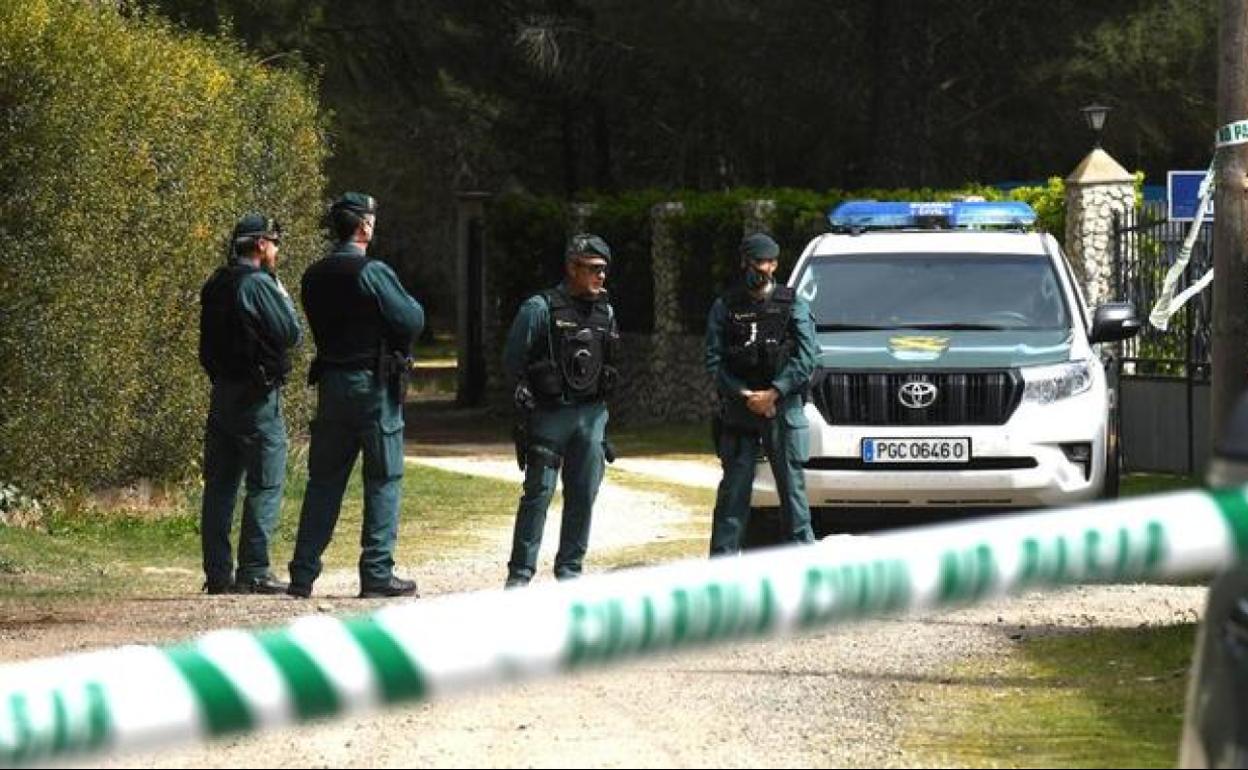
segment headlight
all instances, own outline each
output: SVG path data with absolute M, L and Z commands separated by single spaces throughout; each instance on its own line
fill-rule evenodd
M 1082 393 L 1090 389 L 1092 382 L 1092 374 L 1090 366 L 1086 360 L 1057 365 L 1022 368 L 1022 373 L 1025 383 L 1023 401 L 1043 404 L 1050 403 Z

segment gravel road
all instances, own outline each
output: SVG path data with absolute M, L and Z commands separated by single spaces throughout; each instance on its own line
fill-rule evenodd
M 938 681 L 946 666 L 973 657 L 1004 655 L 1023 637 L 1076 628 L 1191 622 L 1203 603 L 1203 587 L 1102 586 L 1036 594 L 950 614 L 882 619 L 795 641 L 758 643 L 636 663 L 627 667 L 351 719 L 226 740 L 211 745 L 111 758 L 85 767 L 794 767 L 811 766 L 900 767 L 939 763 L 937 758 L 907 754 L 898 744 L 912 712 L 906 694 L 915 683 Z M 28 606 L 0 616 L 0 662 L 129 642 L 169 642 L 213 627 L 277 623 L 308 610 L 310 605 L 283 598 L 197 597 L 107 602 L 74 614 L 47 614 Z M 687 520 L 691 514 L 661 495 L 606 484 L 596 509 L 592 550 L 645 543 Z M 483 554 L 427 563 L 415 573 L 425 595 L 498 585 L 500 558 L 511 532 L 491 532 Z M 483 447 L 482 454 L 421 460 L 439 467 L 506 478 L 518 476 L 506 456 Z M 703 484 L 716 473 L 709 468 L 650 469 L 657 479 Z M 354 571 L 328 574 L 317 590 L 346 597 L 354 590 Z M 314 601 L 319 611 L 356 613 L 382 603 L 334 598 Z M 557 512 L 552 510 L 546 544 L 556 543 Z

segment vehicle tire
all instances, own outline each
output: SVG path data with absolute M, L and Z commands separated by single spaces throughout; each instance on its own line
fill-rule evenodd
M 811 508 L 811 527 L 816 540 L 820 540 L 830 535 L 843 534 L 847 532 L 846 522 L 838 514 L 838 510 L 829 508 Z
M 1117 409 L 1113 409 L 1110 413 L 1107 427 L 1106 442 L 1105 473 L 1100 498 L 1107 500 L 1118 499 L 1120 490 L 1120 480 L 1122 461 L 1122 452 Z
M 783 542 L 782 535 L 781 517 L 779 508 L 759 508 L 751 507 L 744 534 L 742 546 L 746 550 L 776 546 Z

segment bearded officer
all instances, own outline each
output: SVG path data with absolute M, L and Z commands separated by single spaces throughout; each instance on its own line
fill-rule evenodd
M 509 332 L 504 351 L 504 367 L 510 381 L 516 383 L 516 403 L 525 415 L 526 430 L 517 445 L 518 458 L 526 475 L 516 517 L 506 588 L 526 586 L 534 576 L 548 507 L 562 471 L 564 501 L 559 546 L 554 563 L 554 574 L 560 581 L 581 575 L 590 532 L 592 507 L 604 473 L 604 461 L 613 459 L 604 438 L 608 415 L 605 401 L 618 378 L 614 364 L 618 335 L 614 314 L 604 284 L 612 253 L 603 238 L 585 232 L 572 237 L 565 250 L 565 276 L 561 285 L 527 299 L 521 306 Z
M 201 539 L 206 593 L 282 593 L 287 587 L 270 572 L 269 546 L 278 520 L 287 454 L 287 439 L 281 404 L 281 389 L 291 369 L 290 349 L 299 343 L 302 333 L 290 296 L 275 275 L 282 228 L 273 218 L 257 213 L 242 217 L 233 230 L 229 264 L 219 268 L 201 289 L 199 360 L 213 383 L 204 444 L 204 487 L 201 512 Z M 229 536 L 240 480 L 246 477 L 236 574 L 233 565 Z
M 803 411 L 806 391 L 814 369 L 818 351 L 812 317 L 807 303 L 792 288 L 777 285 L 774 278 L 779 252 L 778 243 L 762 232 L 746 236 L 740 244 L 742 280 L 715 301 L 709 315 L 706 339 L 706 366 L 714 381 L 720 402 L 716 433 L 716 447 L 723 471 L 716 498 L 710 542 L 711 557 L 740 553 L 743 544 L 760 441 L 774 475 L 781 508 L 782 541 L 808 543 L 814 541 L 802 467 L 809 457 L 809 425 Z

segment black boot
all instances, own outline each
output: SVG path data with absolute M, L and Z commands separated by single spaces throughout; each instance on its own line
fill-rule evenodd
M 235 593 L 235 587 L 232 581 L 227 579 L 223 580 L 217 579 L 207 579 L 202 588 L 203 592 L 210 595 L 219 595 Z
M 264 575 L 246 580 L 238 581 L 235 585 L 236 592 L 246 594 L 282 594 L 287 592 L 289 587 L 286 583 L 279 581 L 271 572 Z
M 359 598 L 377 598 L 407 596 L 418 597 L 416 581 L 412 580 L 405 580 L 392 575 L 387 582 L 376 584 L 362 584 Z

